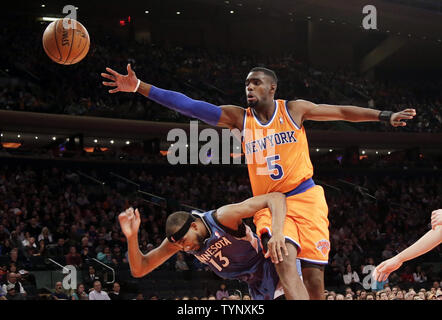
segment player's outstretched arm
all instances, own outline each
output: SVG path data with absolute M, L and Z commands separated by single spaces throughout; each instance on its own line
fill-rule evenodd
M 140 215 L 138 209 L 129 208 L 120 214 L 118 217 L 121 228 L 127 239 L 128 247 L 128 255 L 131 272 L 133 276 L 139 278 L 149 273 L 166 261 L 177 252 L 180 251 L 178 247 L 172 244 L 166 239 L 162 243 L 162 244 L 145 255 L 139 250 L 138 233 L 141 220 L 140 219 Z
M 406 126 L 406 122 L 402 120 L 411 120 L 416 114 L 415 109 L 406 109 L 399 112 L 383 111 L 373 109 L 354 106 L 346 106 L 323 104 L 317 104 L 304 100 L 297 100 L 288 102 L 288 109 L 293 118 L 297 118 L 301 124 L 304 120 L 327 121 L 340 120 L 354 122 L 379 121 L 384 121 L 389 122 L 393 127 Z
M 216 106 L 210 103 L 204 101 L 192 99 L 181 93 L 173 91 L 161 89 L 139 80 L 129 64 L 127 66 L 128 75 L 122 75 L 110 68 L 106 68 L 107 73 L 101 73 L 102 77 L 111 81 L 103 81 L 103 85 L 114 88 L 109 90 L 109 93 L 124 92 L 137 92 L 154 101 L 162 105 L 189 117 L 198 119 L 208 124 L 215 126 L 226 127 L 231 129 L 235 128 L 242 129 L 243 116 L 245 111 L 239 107 L 230 105 L 222 106 Z
M 384 281 L 389 277 L 390 273 L 400 268 L 403 263 L 414 258 L 424 254 L 432 249 L 441 243 L 442 243 L 442 226 L 438 226 L 438 227 L 429 231 L 417 241 L 412 245 L 395 256 L 381 263 L 373 272 L 373 278 L 380 282 Z
M 272 237 L 268 244 L 268 250 L 266 254 L 266 257 L 270 256 L 273 263 L 277 263 L 283 260 L 283 252 L 286 256 L 288 253 L 285 243 L 285 238 L 283 234 L 283 229 L 286 213 L 286 197 L 284 194 L 277 192 L 256 196 L 239 203 L 227 205 L 222 207 L 217 210 L 217 217 L 220 222 L 227 227 L 236 230 L 241 223 L 243 219 L 251 217 L 258 211 L 265 208 L 269 208 L 272 215 Z

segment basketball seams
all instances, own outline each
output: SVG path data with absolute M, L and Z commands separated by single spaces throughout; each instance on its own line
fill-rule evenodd
M 73 58 L 72 61 L 73 61 L 83 54 L 83 52 L 88 45 L 89 42 L 86 38 L 83 48 L 78 55 Z
M 71 24 L 70 24 L 72 28 L 71 27 L 72 31 L 72 38 L 71 40 L 69 52 L 67 57 L 66 58 L 66 59 L 63 64 L 65 65 L 69 59 L 69 58 L 71 54 L 72 48 L 74 44 L 75 33 L 75 29 L 72 26 L 72 21 L 71 19 Z
M 46 54 L 51 58 L 53 58 L 53 60 L 56 59 L 54 60 L 58 60 L 58 58 L 52 55 L 48 49 L 47 51 L 47 49 L 44 43 L 43 42 L 43 47 Z
M 58 45 L 57 36 L 57 30 L 58 24 L 60 21 L 61 20 L 57 20 L 57 22 L 55 24 L 54 29 L 54 33 L 55 43 L 60 56 L 60 58 L 58 59 L 61 63 L 62 59 L 62 55 L 60 49 Z

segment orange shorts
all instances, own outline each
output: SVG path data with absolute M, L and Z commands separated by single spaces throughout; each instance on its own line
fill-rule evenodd
M 323 187 L 316 185 L 302 193 L 287 197 L 287 212 L 283 230 L 285 238 L 297 246 L 299 259 L 318 264 L 327 264 L 330 249 L 329 234 L 328 207 L 326 202 Z M 254 223 L 256 227 L 256 231 L 259 237 L 266 232 L 272 233 L 272 219 L 270 210 L 268 208 L 258 211 L 254 216 Z

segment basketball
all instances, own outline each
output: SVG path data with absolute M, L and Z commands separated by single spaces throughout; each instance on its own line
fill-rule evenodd
M 43 36 L 43 46 L 44 50 L 50 59 L 57 63 L 65 65 L 71 65 L 80 62 L 88 53 L 90 45 L 90 40 L 88 32 L 82 24 L 75 20 L 66 18 L 64 19 L 59 19 L 50 23 L 45 30 Z

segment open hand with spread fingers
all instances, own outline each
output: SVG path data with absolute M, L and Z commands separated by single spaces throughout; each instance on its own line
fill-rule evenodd
M 110 87 L 115 87 L 114 89 L 110 89 L 108 93 L 125 92 L 135 92 L 138 86 L 138 80 L 135 73 L 132 69 L 130 64 L 127 64 L 127 70 L 128 74 L 124 75 L 120 74 L 112 69 L 107 67 L 106 70 L 109 73 L 101 73 L 101 76 L 112 81 L 102 81 L 103 85 Z

